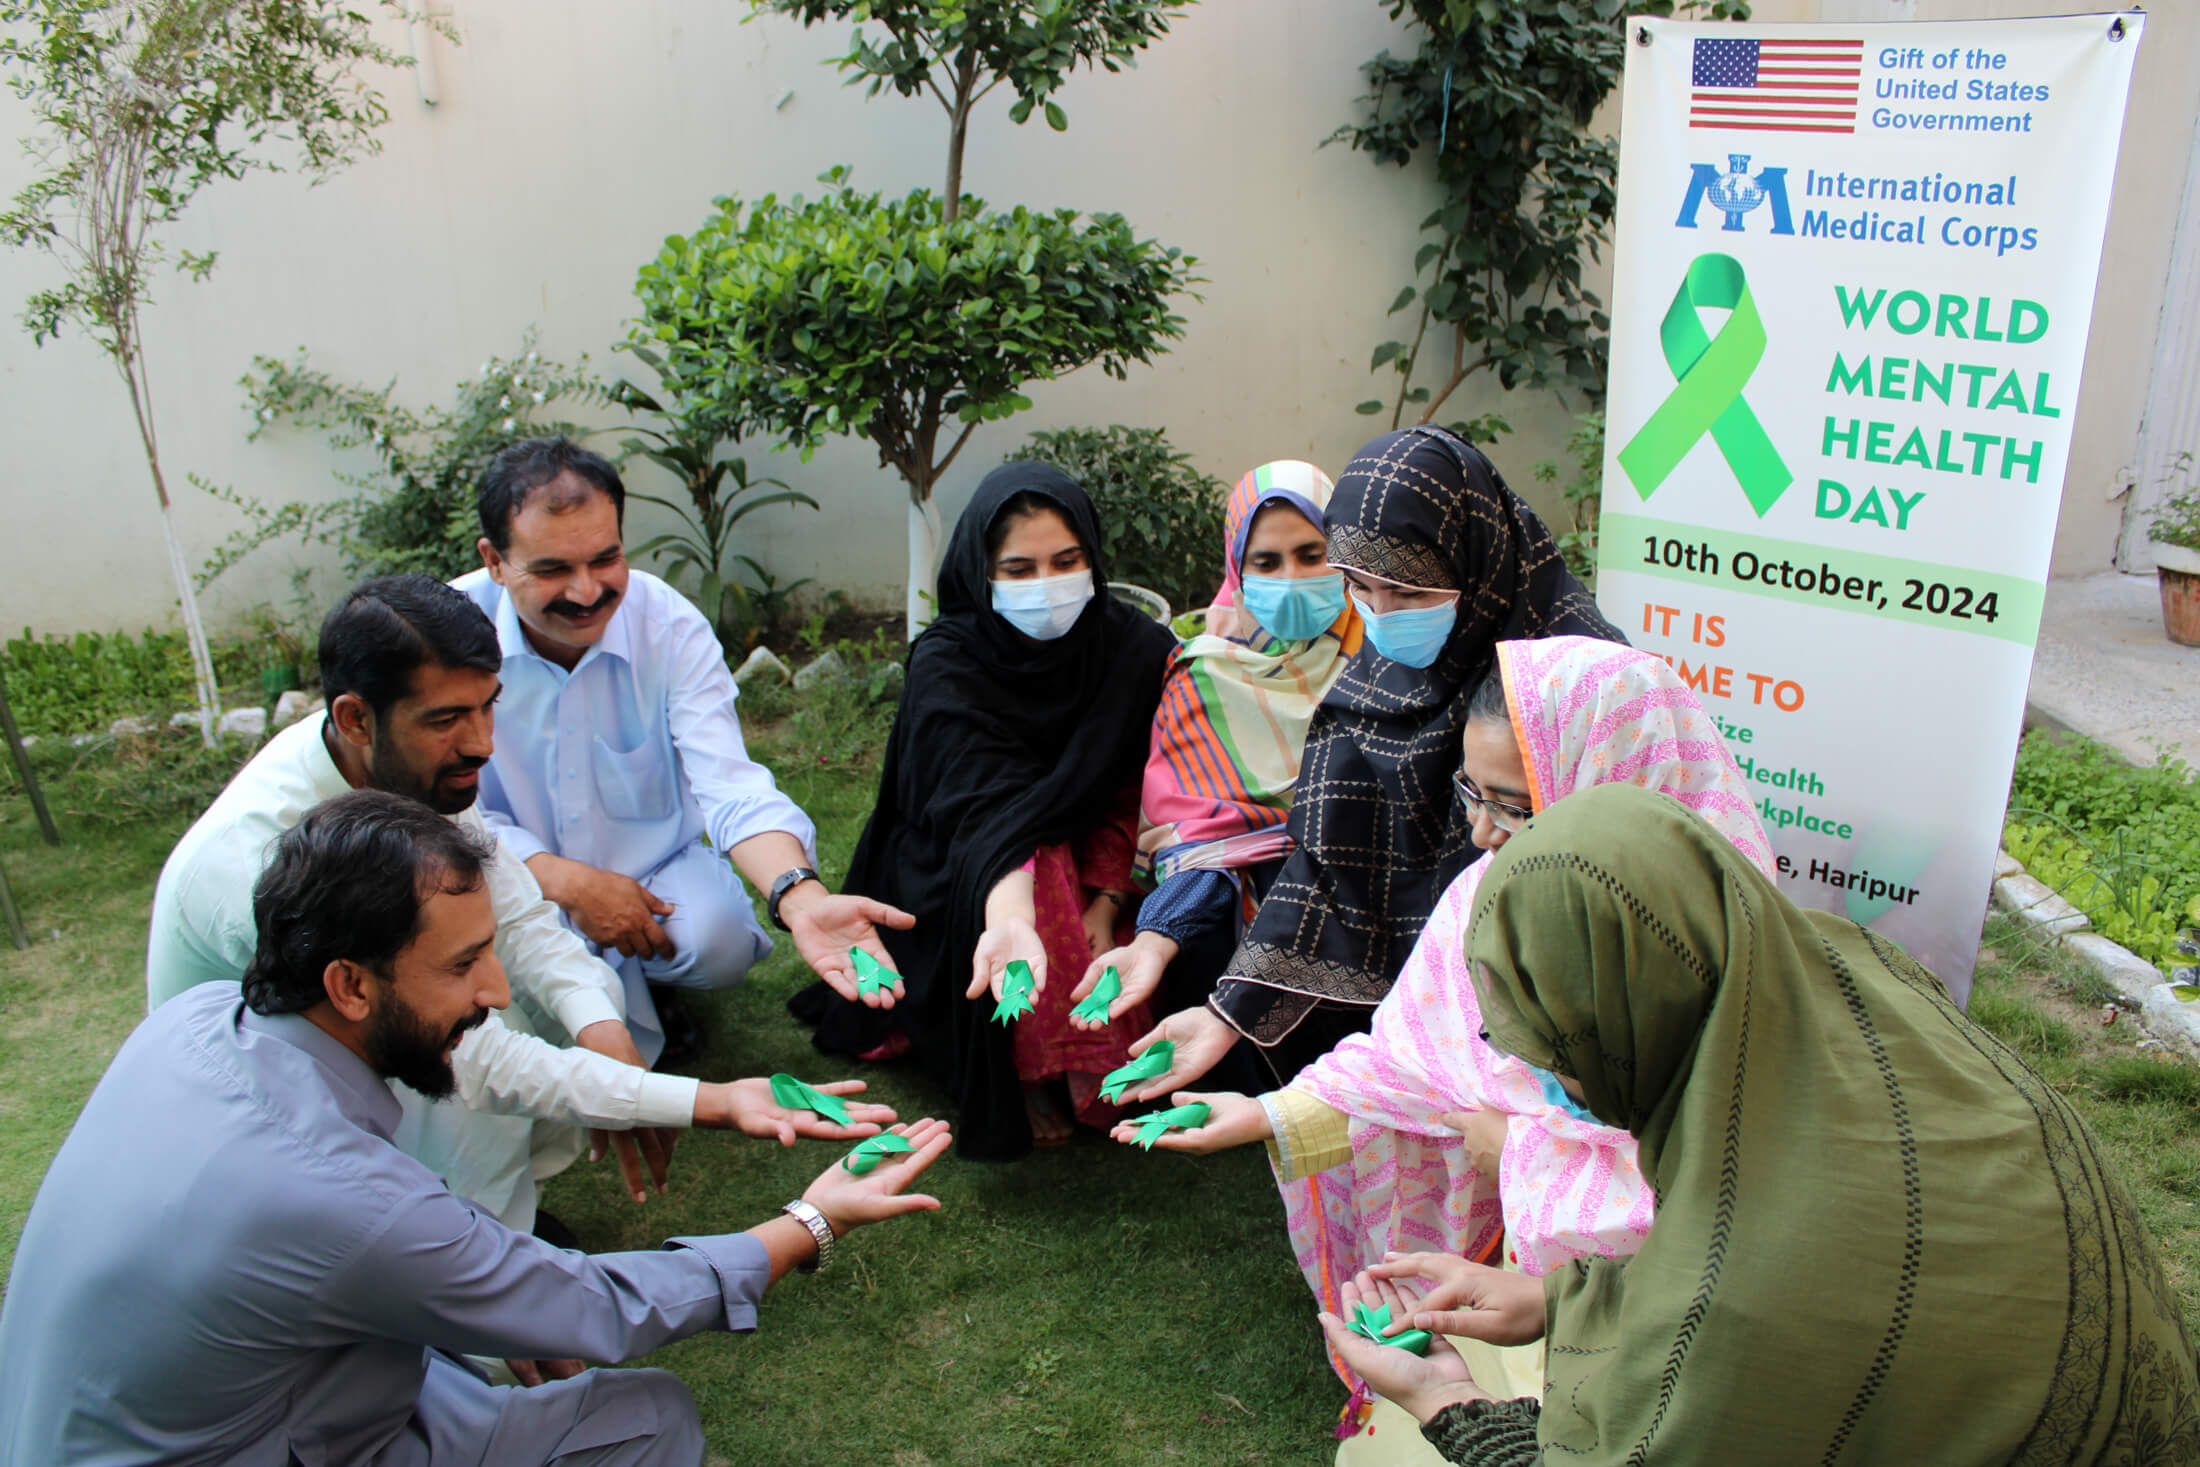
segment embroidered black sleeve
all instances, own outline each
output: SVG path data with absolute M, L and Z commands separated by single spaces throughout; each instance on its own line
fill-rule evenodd
M 1542 1459 L 1538 1439 L 1539 1403 L 1531 1397 L 1511 1400 L 1480 1400 L 1447 1406 L 1422 1427 L 1423 1435 L 1447 1461 L 1469 1467 L 1535 1467 Z

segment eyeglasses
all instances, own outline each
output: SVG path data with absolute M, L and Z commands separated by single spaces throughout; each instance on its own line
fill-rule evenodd
M 1532 817 L 1534 811 L 1486 796 L 1472 780 L 1462 772 L 1453 775 L 1455 795 L 1463 809 L 1473 818 L 1486 813 L 1496 828 L 1509 834 L 1518 832 Z

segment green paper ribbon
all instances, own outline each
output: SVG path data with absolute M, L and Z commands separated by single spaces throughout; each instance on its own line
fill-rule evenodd
M 883 1132 L 861 1142 L 843 1160 L 842 1165 L 848 1172 L 860 1176 L 869 1174 L 887 1155 L 912 1152 L 916 1147 L 904 1136 L 890 1132 Z
M 859 997 L 891 991 L 898 976 L 868 952 L 860 948 L 850 948 L 850 954 L 857 976 L 857 991 Z
M 837 1124 L 846 1125 L 851 1123 L 850 1114 L 841 1100 L 791 1076 L 782 1073 L 771 1075 L 769 1083 L 775 1103 L 789 1109 L 809 1109 Z
M 1728 255 L 1707 252 L 1693 261 L 1660 326 L 1660 343 L 1668 366 L 1677 379 L 1673 390 L 1618 455 L 1619 464 L 1647 500 L 1707 432 L 1712 437 L 1758 516 L 1763 517 L 1794 479 L 1741 392 L 1762 358 L 1767 338 L 1741 264 Z M 1732 312 L 1715 338 L 1706 334 L 1697 313 L 1708 307 Z
M 1372 1308 L 1361 1302 L 1354 1305 L 1353 1317 L 1348 1327 L 1353 1332 L 1381 1345 L 1403 1348 L 1416 1355 L 1425 1355 L 1431 1346 L 1433 1336 L 1428 1332 L 1413 1328 L 1392 1336 L 1384 1333 L 1392 1323 L 1388 1304 Z
M 993 1020 L 1004 1024 L 1031 1013 L 1033 1006 L 1032 996 L 1036 981 L 1029 964 L 1021 959 L 1008 963 L 1003 976 L 1001 996 L 992 1016 Z
M 1157 1077 L 1168 1072 L 1173 1063 L 1174 1042 L 1163 1040 L 1153 1044 L 1139 1056 L 1104 1077 L 1101 1092 L 1104 1099 L 1111 1103 L 1119 1102 L 1125 1090 L 1132 1084 Z
M 1090 994 L 1072 1010 L 1072 1017 L 1095 1023 L 1109 1023 L 1108 1009 L 1121 993 L 1121 984 L 1117 968 L 1112 965 L 1106 969 Z
M 1136 1132 L 1134 1138 L 1136 1144 L 1149 1151 L 1157 1140 L 1170 1129 L 1192 1129 L 1205 1125 L 1211 1114 L 1210 1106 L 1202 1102 L 1192 1102 L 1184 1105 L 1155 1112 L 1139 1117 L 1133 1122 Z

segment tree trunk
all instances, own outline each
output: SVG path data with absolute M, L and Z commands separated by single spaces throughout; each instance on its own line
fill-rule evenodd
M 218 713 L 218 690 L 209 647 L 182 548 L 174 526 L 172 508 L 164 496 L 161 509 L 164 533 L 169 551 L 171 570 L 176 583 L 192 662 L 195 694 L 198 706 L 198 720 L 204 746 L 215 748 Z
M 216 746 L 218 685 L 190 574 L 173 521 L 172 506 L 160 462 L 151 412 L 149 384 L 143 380 L 143 365 L 132 343 L 136 338 L 133 324 L 122 349 L 116 353 L 116 363 L 124 375 L 144 451 L 160 507 L 172 574 L 177 588 L 193 670 L 194 692 L 202 741 L 210 749 Z
M 912 640 L 933 618 L 937 612 L 935 589 L 938 550 L 941 528 L 938 512 L 927 484 L 923 499 L 918 499 L 913 488 L 908 508 L 908 554 L 905 623 L 906 635 Z

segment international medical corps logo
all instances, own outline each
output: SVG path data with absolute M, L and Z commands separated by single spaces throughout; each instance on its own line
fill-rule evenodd
M 1723 174 L 1711 163 L 1692 163 L 1690 181 L 1676 223 L 1677 227 L 1695 228 L 1700 207 L 1707 202 L 1725 214 L 1724 231 L 1741 232 L 1747 213 L 1769 203 L 1772 235 L 1792 235 L 1794 231 L 1785 181 L 1786 167 L 1765 167 L 1753 176 L 1748 170 L 1751 154 L 1729 153 L 1729 170 Z
M 1691 264 L 1660 325 L 1660 348 L 1676 380 L 1674 388 L 1618 454 L 1619 465 L 1647 501 L 1700 439 L 1709 433 L 1759 518 L 1766 514 L 1794 479 L 1742 392 L 1764 353 L 1767 337 L 1741 263 L 1724 253 L 1700 254 Z M 1704 329 L 1699 312 L 1705 309 L 1727 310 L 1728 316 L 1714 337 Z

